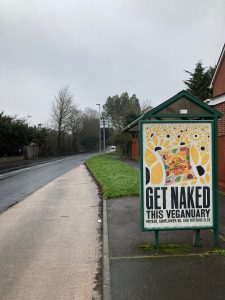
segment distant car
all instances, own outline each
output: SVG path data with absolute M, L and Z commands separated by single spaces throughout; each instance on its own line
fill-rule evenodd
M 113 145 L 109 148 L 112 150 L 116 150 L 116 146 L 113 146 Z

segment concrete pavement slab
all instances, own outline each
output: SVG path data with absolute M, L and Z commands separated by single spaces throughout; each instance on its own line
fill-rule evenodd
M 224 276 L 225 262 L 225 257 L 209 257 L 205 258 L 197 257 L 163 257 L 165 258 L 137 259 L 127 259 L 111 260 L 111 281 L 112 299 L 121 300 L 182 300 L 224 300 L 225 284 Z
M 201 237 L 202 247 L 192 248 L 189 254 L 181 256 L 165 255 L 158 255 L 141 248 L 142 245 L 154 242 L 154 234 L 151 232 L 142 232 L 140 224 L 140 206 L 138 197 L 128 198 L 111 199 L 107 201 L 109 244 L 110 275 L 112 300 L 119 300 L 166 299 L 170 300 L 191 299 L 197 300 L 202 299 L 224 299 L 225 289 L 225 256 L 200 256 L 213 246 L 213 235 L 211 231 L 207 230 L 201 230 Z M 193 231 L 166 231 L 160 233 L 160 242 L 166 244 L 188 244 L 192 245 Z M 225 250 L 225 243 L 221 239 L 221 245 Z
M 61 177 L 53 181 L 30 196 L 22 202 L 0 215 L 1 230 L 0 235 L 0 299 L 5 300 L 15 300 L 58 299 L 62 300 L 83 299 L 100 299 L 99 293 L 94 290 L 95 284 L 95 275 L 97 271 L 100 254 L 100 245 L 98 231 L 98 212 L 99 200 L 97 187 L 84 166 L 80 165 Z

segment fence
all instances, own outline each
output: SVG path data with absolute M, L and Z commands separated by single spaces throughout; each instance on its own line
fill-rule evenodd
M 39 153 L 39 146 L 37 144 L 33 143 L 32 144 L 25 146 L 24 147 L 23 151 L 24 155 L 24 159 L 34 159 L 38 157 Z

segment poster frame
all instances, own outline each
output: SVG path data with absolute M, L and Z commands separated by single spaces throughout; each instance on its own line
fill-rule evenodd
M 217 119 L 211 120 L 184 120 L 139 120 L 139 136 L 140 144 L 139 142 L 140 160 L 140 187 L 141 203 L 140 207 L 141 213 L 140 211 L 141 219 L 140 217 L 142 231 L 157 231 L 178 230 L 193 230 L 208 229 L 212 229 L 216 232 L 218 232 L 218 187 L 217 189 L 218 183 L 218 159 L 216 155 L 214 155 L 218 152 L 217 139 L 217 125 Z M 144 222 L 144 186 L 145 188 L 144 182 L 143 167 L 144 163 L 143 154 L 143 124 L 152 124 L 154 123 L 161 124 L 166 124 L 164 123 L 171 124 L 185 124 L 195 123 L 204 124 L 208 123 L 211 124 L 211 136 L 212 166 L 212 198 L 213 220 L 213 226 L 201 226 L 203 225 L 198 226 L 180 227 L 170 227 L 150 228 L 146 228 Z

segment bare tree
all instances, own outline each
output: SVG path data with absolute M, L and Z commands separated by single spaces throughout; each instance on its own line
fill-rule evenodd
M 86 107 L 84 110 L 83 114 L 88 118 L 91 119 L 98 119 L 99 117 L 98 113 L 96 109 L 93 109 L 89 107 Z
M 141 112 L 144 113 L 145 113 L 151 110 L 152 108 L 152 101 L 148 99 L 146 99 L 142 101 L 140 105 L 141 107 Z
M 57 142 L 58 154 L 61 155 L 62 153 L 62 142 L 63 134 L 67 132 L 69 129 L 69 122 L 71 113 L 73 106 L 72 101 L 73 97 L 71 93 L 70 92 L 68 87 L 62 87 L 58 92 L 53 103 L 52 104 L 52 117 L 54 126 L 57 131 Z

